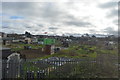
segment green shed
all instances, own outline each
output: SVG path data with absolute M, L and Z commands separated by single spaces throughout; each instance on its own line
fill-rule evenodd
M 55 39 L 45 38 L 43 42 L 44 42 L 45 45 L 51 45 L 55 43 Z

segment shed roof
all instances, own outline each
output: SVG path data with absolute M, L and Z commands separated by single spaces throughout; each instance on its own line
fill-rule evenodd
M 10 50 L 12 48 L 8 48 L 6 47 L 0 46 L 0 50 Z

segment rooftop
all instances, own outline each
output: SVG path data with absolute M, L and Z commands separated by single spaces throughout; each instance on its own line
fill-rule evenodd
M 0 50 L 10 50 L 11 48 L 4 47 L 0 46 Z

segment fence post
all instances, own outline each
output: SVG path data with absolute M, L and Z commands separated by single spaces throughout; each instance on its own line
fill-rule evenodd
M 37 79 L 44 79 L 45 77 L 45 73 L 42 69 L 42 71 L 38 71 L 37 74 Z
M 34 76 L 34 71 L 32 71 L 31 74 L 31 78 L 34 79 L 35 75 Z
M 31 79 L 30 78 L 34 79 L 34 71 L 27 71 L 27 79 Z
M 7 78 L 7 64 L 6 60 L 2 60 L 2 78 Z

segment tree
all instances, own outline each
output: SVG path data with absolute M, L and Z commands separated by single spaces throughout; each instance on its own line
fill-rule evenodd
M 26 31 L 25 34 L 25 36 L 31 38 L 31 34 L 30 33 Z
M 96 36 L 94 35 L 92 35 L 92 38 L 96 38 Z
M 88 33 L 85 34 L 86 37 L 90 37 Z

